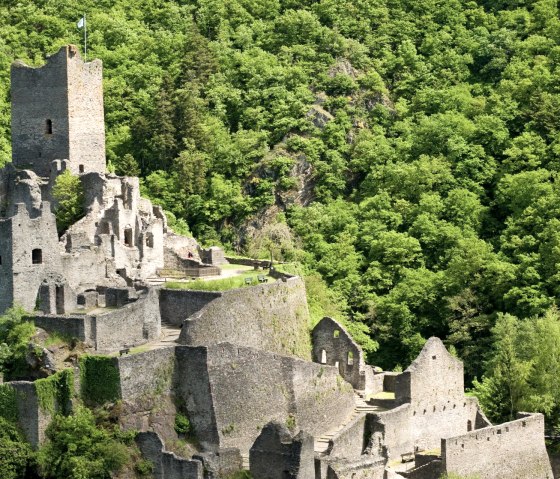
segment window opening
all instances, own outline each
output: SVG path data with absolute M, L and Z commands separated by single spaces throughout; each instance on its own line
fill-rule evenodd
M 32 264 L 42 264 L 42 250 L 40 249 L 33 249 L 32 252 Z

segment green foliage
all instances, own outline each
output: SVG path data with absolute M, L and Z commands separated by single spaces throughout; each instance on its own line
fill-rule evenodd
M 79 177 L 73 175 L 69 170 L 65 170 L 62 174 L 57 177 L 52 191 L 52 195 L 56 202 L 56 207 L 55 212 L 57 224 L 57 229 L 60 235 L 71 225 L 81 218 L 84 214 L 84 193 L 82 184 Z
M 58 412 L 65 415 L 69 414 L 74 387 L 74 374 L 72 369 L 65 369 L 54 374 L 46 378 L 37 380 L 34 383 L 36 389 L 39 405 L 42 410 L 52 414 Z
M 27 370 L 27 365 L 25 359 L 28 349 L 28 345 L 35 332 L 35 328 L 33 324 L 26 321 L 25 317 L 26 313 L 21 307 L 16 306 L 7 310 L 0 317 L 0 372 L 4 372 L 5 378 L 9 380 L 25 377 Z
M 18 398 L 16 390 L 9 384 L 0 384 L 0 417 L 7 421 L 14 423 L 17 421 L 18 417 Z
M 113 402 L 120 399 L 120 377 L 115 358 L 104 356 L 87 355 L 80 357 L 79 361 L 81 384 L 81 397 L 87 402 L 100 405 L 106 402 Z
M 172 289 L 186 289 L 208 291 L 220 291 L 257 285 L 259 284 L 257 276 L 261 273 L 251 272 L 247 273 L 233 277 L 208 281 L 200 279 L 186 282 L 174 282 L 170 281 L 165 283 L 165 287 Z M 268 281 L 273 279 L 266 274 L 263 274 Z
M 174 428 L 177 434 L 185 435 L 189 435 L 192 431 L 192 426 L 190 421 L 187 416 L 181 413 L 177 413 L 175 417 L 175 424 Z
M 550 309 L 545 315 L 522 320 L 510 315 L 501 315 L 492 331 L 493 335 L 492 353 L 486 365 L 486 371 L 481 381 L 474 381 L 473 393 L 477 396 L 484 410 L 492 421 L 501 422 L 514 419 L 518 411 L 535 411 L 544 413 L 548 430 L 556 434 L 560 427 L 560 401 L 558 371 L 560 371 L 560 360 L 554 353 L 560 345 L 560 313 L 555 309 Z
M 38 453 L 38 461 L 42 476 L 46 478 L 91 479 L 108 479 L 118 472 L 128 460 L 129 453 L 125 445 L 114 439 L 110 432 L 96 425 L 93 413 L 86 408 L 78 407 L 73 415 L 68 416 L 56 415 L 46 431 L 47 440 Z
M 25 440 L 22 434 L 12 422 L 3 417 L 0 417 L 0 469 L 3 479 L 19 479 L 26 476 L 26 472 L 34 465 L 34 454 L 30 446 Z M 0 406 L 0 411 L 3 411 L 2 406 Z
M 559 96 L 560 21 L 556 2 L 361 1 L 325 0 L 319 2 L 219 0 L 193 2 L 117 0 L 102 5 L 89 0 L 79 6 L 69 0 L 16 3 L 0 7 L 0 165 L 9 160 L 9 65 L 15 56 L 35 66 L 64 43 L 79 43 L 81 32 L 73 26 L 86 8 L 90 29 L 88 55 L 104 60 L 107 157 L 120 174 L 142 173 L 142 191 L 169 212 L 171 229 L 259 256 L 273 248 L 275 257 L 300 261 L 311 276 L 320 276 L 332 295 L 311 305 L 314 319 L 324 314 L 347 318 L 369 350 L 369 359 L 388 369 L 411 360 L 429 335 L 441 336 L 466 362 L 467 381 L 481 376 L 498 313 L 508 313 L 522 320 L 544 314 L 559 298 L 560 157 Z M 268 225 L 258 234 L 249 233 L 254 224 Z
M 143 477 L 153 477 L 154 465 L 151 461 L 145 459 L 137 462 L 134 469 L 138 476 Z

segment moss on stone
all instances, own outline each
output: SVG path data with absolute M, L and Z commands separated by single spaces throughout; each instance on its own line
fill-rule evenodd
M 106 402 L 112 402 L 120 399 L 120 376 L 115 359 L 107 356 L 86 355 L 80 358 L 79 364 L 80 368 L 81 386 L 81 396 L 84 401 L 96 404 L 102 404 Z
M 35 387 L 39 405 L 42 411 L 50 413 L 60 412 L 65 415 L 70 413 L 70 405 L 73 393 L 74 372 L 70 369 L 66 369 L 46 378 L 35 381 Z
M 17 395 L 17 391 L 11 386 L 7 384 L 0 384 L 0 416 L 9 421 L 14 423 L 18 420 Z

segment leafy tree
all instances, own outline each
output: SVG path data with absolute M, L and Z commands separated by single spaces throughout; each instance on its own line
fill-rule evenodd
M 84 213 L 84 193 L 82 184 L 78 176 L 73 176 L 69 170 L 66 170 L 56 178 L 52 193 L 53 197 L 57 203 L 55 208 L 55 212 L 57 223 L 57 229 L 60 235 L 70 226 L 82 217 Z
M 19 479 L 26 476 L 27 472 L 32 470 L 35 457 L 31 447 L 25 440 L 22 434 L 15 425 L 0 416 L 0 469 L 2 472 L 2 477 L 6 479 Z
M 89 409 L 78 407 L 73 415 L 67 416 L 56 415 L 46 431 L 47 440 L 38 453 L 37 459 L 42 476 L 46 478 L 93 479 L 109 479 L 122 468 L 128 460 L 128 452 L 125 445 L 117 441 L 107 430 L 96 426 L 93 414 Z

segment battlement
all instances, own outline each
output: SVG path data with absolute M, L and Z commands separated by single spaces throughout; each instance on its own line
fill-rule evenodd
M 14 62 L 11 67 L 12 117 L 12 158 L 15 167 L 34 171 L 38 176 L 49 177 L 52 161 L 67 159 L 69 169 L 75 174 L 95 171 L 104 172 L 106 167 L 102 79 L 102 64 L 100 60 L 85 63 L 82 59 L 76 46 L 68 45 L 63 47 L 55 54 L 47 58 L 46 64 L 37 68 L 29 66 L 20 61 Z

